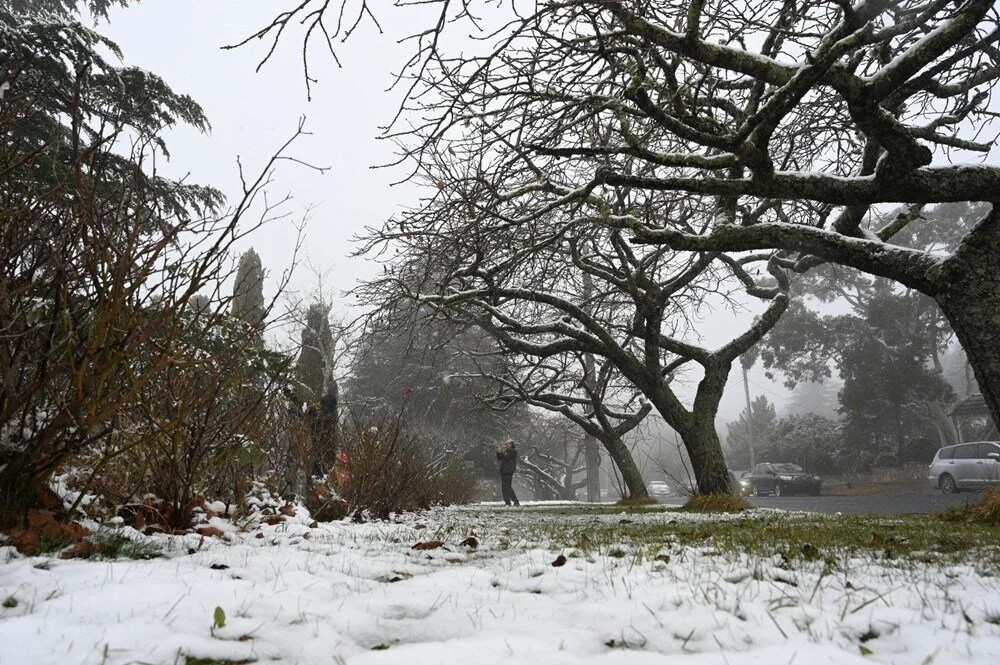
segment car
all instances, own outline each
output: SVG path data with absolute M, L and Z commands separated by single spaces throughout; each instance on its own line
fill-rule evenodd
M 982 441 L 946 446 L 938 450 L 931 463 L 928 475 L 929 484 L 947 494 L 957 493 L 962 491 L 983 489 L 1000 486 L 1000 441 Z
M 738 492 L 740 496 L 749 496 L 752 491 L 752 486 L 751 479 L 752 471 L 751 470 L 740 472 L 736 479 L 735 488 Z
M 757 463 L 751 471 L 748 479 L 749 493 L 755 496 L 762 496 L 766 495 L 783 496 L 793 494 L 806 494 L 815 496 L 820 494 L 822 481 L 819 476 L 805 472 L 799 465 L 788 463 Z
M 659 497 L 672 496 L 674 492 L 673 491 L 669 484 L 663 481 L 651 481 L 647 486 L 647 490 L 650 496 Z

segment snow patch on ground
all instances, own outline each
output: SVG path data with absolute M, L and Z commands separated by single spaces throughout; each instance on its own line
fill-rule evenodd
M 780 562 L 666 542 L 660 558 L 624 543 L 590 554 L 548 542 L 543 526 L 583 529 L 595 524 L 620 522 L 624 515 L 583 513 L 567 515 L 473 506 L 402 516 L 394 523 L 331 523 L 312 528 L 304 510 L 280 524 L 240 531 L 219 517 L 209 519 L 228 539 L 159 535 L 147 537 L 121 526 L 122 535 L 155 543 L 166 556 L 148 561 L 84 561 L 22 556 L 0 547 L 0 599 L 12 599 L 0 609 L 0 665 L 183 663 L 187 657 L 280 663 L 420 664 L 497 663 L 640 665 L 665 662 L 698 665 L 920 663 L 995 665 L 1000 649 L 1000 582 L 970 563 L 950 566 L 856 558 L 835 573 L 825 569 L 823 561 L 803 562 L 789 571 Z M 659 512 L 627 515 L 628 520 L 668 523 L 672 520 L 710 522 L 729 517 Z M 435 540 L 445 543 L 436 549 L 413 550 L 413 544 Z M 225 626 L 212 628 L 215 607 L 225 610 Z M 478 548 L 459 545 L 470 534 L 477 538 Z M 565 565 L 551 565 L 561 553 Z

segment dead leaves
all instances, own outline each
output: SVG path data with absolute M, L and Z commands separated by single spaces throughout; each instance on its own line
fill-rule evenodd
M 30 556 L 37 554 L 45 547 L 50 550 L 82 541 L 87 536 L 91 536 L 92 532 L 76 523 L 64 523 L 58 519 L 56 513 L 50 510 L 29 509 L 27 513 L 25 528 L 13 530 L 9 533 L 12 543 L 21 553 Z M 81 557 L 85 548 L 81 548 Z
M 101 552 L 100 546 L 94 543 L 87 541 L 81 541 L 60 553 L 60 559 L 87 558 L 93 555 Z
M 411 549 L 421 551 L 432 550 L 440 548 L 443 544 L 443 541 L 433 540 L 428 540 L 430 541 L 419 542 L 413 545 Z

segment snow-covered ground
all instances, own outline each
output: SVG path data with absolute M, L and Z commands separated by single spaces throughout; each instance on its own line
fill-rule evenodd
M 929 564 L 858 557 L 832 569 L 819 559 L 786 566 L 780 561 L 670 543 L 640 552 L 625 544 L 596 547 L 593 551 L 564 550 L 552 535 L 558 528 L 580 531 L 623 519 L 621 515 L 471 507 L 404 516 L 398 523 L 324 524 L 312 529 L 304 512 L 281 524 L 228 533 L 226 539 L 177 536 L 134 537 L 153 541 L 166 556 L 151 560 L 88 561 L 22 557 L 5 547 L 0 552 L 0 665 L 93 664 L 184 664 L 188 658 L 307 664 L 447 663 L 619 664 L 674 663 L 707 665 L 872 663 L 996 665 L 1000 660 L 1000 581 L 976 564 L 974 553 L 966 564 Z M 712 520 L 721 518 L 660 512 L 628 516 L 629 521 Z M 444 541 L 437 549 L 415 550 L 414 543 Z M 224 627 L 212 627 L 217 606 L 225 613 Z M 459 544 L 473 534 L 479 547 Z M 567 556 L 564 566 L 551 565 L 561 553 Z

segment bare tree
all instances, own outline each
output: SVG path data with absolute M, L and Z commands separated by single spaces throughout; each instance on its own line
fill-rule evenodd
M 505 222 L 544 217 L 556 210 L 571 211 L 578 220 L 630 231 L 629 241 L 701 252 L 776 250 L 777 265 L 800 272 L 827 260 L 893 279 L 936 300 L 965 349 L 994 418 L 1000 417 L 1000 359 L 995 352 L 994 312 L 1000 307 L 1000 212 L 995 206 L 948 256 L 899 247 L 889 242 L 927 203 L 1000 199 L 1000 167 L 973 164 L 935 165 L 935 157 L 988 151 L 993 143 L 979 135 L 995 114 L 987 106 L 1000 70 L 998 14 L 991 0 L 867 0 L 859 2 L 705 2 L 701 0 L 568 0 L 493 11 L 482 21 L 465 1 L 429 0 L 439 19 L 416 32 L 414 55 L 402 70 L 408 92 L 400 114 L 407 122 L 388 134 L 404 145 L 402 157 L 445 189 L 455 182 L 435 161 L 445 149 L 473 166 L 484 189 L 465 202 Z M 662 215 L 637 214 L 614 206 L 622 196 L 655 199 L 653 193 L 713 200 L 721 213 L 687 229 Z M 449 54 L 439 36 L 458 18 L 479 29 L 482 41 Z M 912 203 L 914 207 L 882 226 L 872 225 L 871 206 L 889 202 Z M 334 3 L 303 3 L 295 9 L 318 21 Z M 292 14 L 283 14 L 270 29 L 278 36 Z
M 757 260 L 753 257 L 741 260 L 709 254 L 688 258 L 660 248 L 637 251 L 619 230 L 571 216 L 529 214 L 526 218 L 508 219 L 494 212 L 504 207 L 490 205 L 497 195 L 477 173 L 460 175 L 461 157 L 454 157 L 458 164 L 434 200 L 413 214 L 373 231 L 364 252 L 388 243 L 401 253 L 387 265 L 388 274 L 361 289 L 370 301 L 404 296 L 434 307 L 438 313 L 484 329 L 510 351 L 542 360 L 569 353 L 605 357 L 621 376 L 633 384 L 684 439 L 702 492 L 728 491 L 729 481 L 714 421 L 732 361 L 763 335 L 787 305 L 787 279 L 773 261 L 762 278 L 753 276 L 744 268 Z M 756 321 L 717 350 L 697 345 L 697 310 L 713 297 L 718 304 L 739 302 L 741 293 L 766 305 Z M 692 406 L 686 407 L 671 385 L 676 373 L 689 362 L 699 365 L 701 373 Z M 658 204 L 673 208 L 684 223 L 695 223 L 702 211 L 662 199 Z M 621 209 L 655 205 L 651 199 L 634 202 L 622 199 Z
M 994 140 L 980 136 L 995 116 L 988 103 L 1000 70 L 998 13 L 992 1 L 882 0 L 830 3 L 576 0 L 538 3 L 533 12 L 495 21 L 494 46 L 465 56 L 443 54 L 438 41 L 423 47 L 406 107 L 419 124 L 395 134 L 406 146 L 405 154 L 429 172 L 433 154 L 447 148 L 466 158 L 483 153 L 483 175 L 521 216 L 574 205 L 597 222 L 631 231 L 633 241 L 703 252 L 778 249 L 781 265 L 799 272 L 828 260 L 892 279 L 935 299 L 965 348 L 991 412 L 1000 418 L 1000 362 L 995 351 L 993 312 L 1000 306 L 1000 213 L 994 206 L 948 255 L 896 246 L 891 239 L 919 214 L 922 204 L 955 201 L 996 201 L 1000 196 L 1000 168 L 990 165 L 940 163 L 991 149 Z M 737 210 L 759 210 L 754 216 L 719 215 L 702 227 L 681 228 L 660 216 L 625 214 L 591 201 L 654 192 L 724 201 Z M 914 205 L 882 226 L 870 213 L 872 206 L 893 201 Z
M 640 499 L 649 496 L 644 481 L 624 438 L 641 424 L 652 408 L 628 382 L 623 380 L 612 364 L 602 358 L 596 367 L 593 358 L 574 354 L 564 354 L 544 359 L 527 358 L 508 364 L 506 375 L 488 374 L 489 378 L 501 386 L 501 391 L 490 400 L 501 407 L 514 402 L 522 402 L 560 415 L 578 427 L 587 437 L 601 442 L 623 480 L 628 491 L 627 498 Z M 599 472 L 597 465 L 586 466 L 588 477 Z M 592 496 L 588 491 L 588 500 L 599 501 L 599 496 Z

